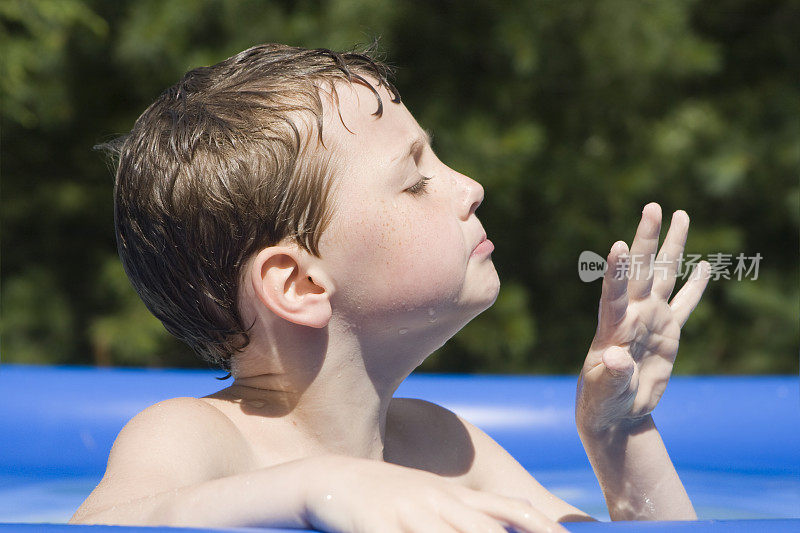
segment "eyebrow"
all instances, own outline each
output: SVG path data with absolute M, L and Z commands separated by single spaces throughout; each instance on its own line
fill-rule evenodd
M 407 150 L 390 159 L 390 163 L 395 163 L 404 160 L 416 151 L 426 146 L 432 146 L 433 134 L 429 129 L 422 129 L 422 134 L 414 139 L 410 144 Z

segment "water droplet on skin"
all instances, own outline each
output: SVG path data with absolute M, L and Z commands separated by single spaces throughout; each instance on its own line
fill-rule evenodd
M 399 330 L 399 334 L 402 335 L 406 334 L 408 331 L 408 329 L 406 328 L 400 328 Z
M 430 308 L 428 312 L 429 315 L 431 316 L 435 315 L 435 311 L 434 308 Z

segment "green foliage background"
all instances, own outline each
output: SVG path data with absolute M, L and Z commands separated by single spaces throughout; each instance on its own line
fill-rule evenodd
M 202 364 L 149 314 L 130 286 L 115 253 L 112 219 L 113 176 L 93 145 L 125 131 L 154 98 L 191 68 L 214 63 L 261 41 L 347 50 L 378 35 L 386 59 L 398 67 L 397 84 L 405 101 L 422 125 L 435 131 L 434 147 L 442 160 L 484 184 L 487 196 L 478 213 L 496 247 L 493 257 L 503 285 L 499 299 L 421 367 L 429 371 L 574 373 L 578 371 L 594 331 L 600 283 L 582 284 L 577 275 L 577 257 L 583 249 L 605 254 L 615 239 L 631 241 L 644 203 L 658 200 L 666 215 L 684 208 L 693 220 L 686 252 L 707 255 L 716 252 L 763 256 L 757 280 L 712 280 L 702 302 L 686 326 L 676 369 L 680 373 L 797 373 L 800 306 L 799 282 L 800 168 L 800 3 L 748 0 L 442 1 L 351 0 L 282 2 L 199 0 L 100 1 L 96 0 L 13 0 L 0 3 L 0 86 L 2 106 L 2 359 L 7 362 L 190 366 Z

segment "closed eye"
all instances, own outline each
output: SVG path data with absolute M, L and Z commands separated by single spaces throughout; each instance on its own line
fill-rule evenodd
M 422 176 L 420 180 L 412 186 L 407 189 L 407 191 L 414 195 L 420 195 L 425 193 L 427 189 L 427 182 L 432 178 L 430 177 Z

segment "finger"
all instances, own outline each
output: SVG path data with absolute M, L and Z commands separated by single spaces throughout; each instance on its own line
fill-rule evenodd
M 652 264 L 657 250 L 660 231 L 661 211 L 659 204 L 652 202 L 644 207 L 643 212 L 630 252 L 630 261 L 628 291 L 629 299 L 643 299 L 649 295 L 652 284 Z
M 684 251 L 689 225 L 689 216 L 684 210 L 678 210 L 673 215 L 667 235 L 654 265 L 652 293 L 659 297 L 668 300 L 675 286 L 678 261 Z
M 626 243 L 622 241 L 617 241 L 612 246 L 607 259 L 607 269 L 604 275 L 599 308 L 598 325 L 598 330 L 606 331 L 615 326 L 624 318 L 628 304 L 627 286 L 628 281 L 623 258 L 628 251 Z
M 566 529 L 562 526 L 531 506 L 526 500 L 511 498 L 486 492 L 476 492 L 477 497 L 472 497 L 472 503 L 465 501 L 465 503 L 497 520 L 510 526 L 521 532 L 530 533 L 552 532 L 567 533 Z
M 601 354 L 601 363 L 590 369 L 586 374 L 584 382 L 586 386 L 598 391 L 593 395 L 602 398 L 618 398 L 635 390 L 638 386 L 638 369 L 629 351 L 621 346 L 611 346 Z
M 608 349 L 601 355 L 602 361 L 585 374 L 583 382 L 588 392 L 580 397 L 580 408 L 587 413 L 594 413 L 588 418 L 592 420 L 588 426 L 601 431 L 607 429 L 621 416 L 626 416 L 634 402 L 640 385 L 640 365 L 633 365 L 631 371 L 630 366 L 631 357 L 628 350 L 617 345 Z
M 618 346 L 612 346 L 605 351 L 602 355 L 602 360 L 604 368 L 603 379 L 609 387 L 616 391 L 628 390 L 635 368 L 635 361 L 627 350 Z
M 448 521 L 441 517 L 441 513 L 419 510 L 416 512 L 405 515 L 401 518 L 403 532 L 423 533 L 431 532 L 440 533 L 461 533 L 461 530 L 453 527 Z M 379 529 L 373 531 L 381 531 Z
M 394 524 L 389 522 L 384 519 L 374 519 L 376 520 L 366 521 L 354 524 L 350 527 L 346 528 L 331 528 L 326 524 L 323 530 L 322 526 L 315 526 L 314 531 L 326 531 L 340 533 L 345 533 L 349 532 L 358 533 L 371 533 L 375 531 L 379 531 L 387 533 L 406 533 L 407 529 L 400 523 Z
M 498 522 L 485 514 L 467 506 L 454 503 L 450 504 L 444 505 L 440 508 L 441 517 L 445 520 L 458 531 L 464 533 L 506 533 L 506 529 Z
M 706 261 L 701 261 L 694 269 L 689 279 L 671 301 L 670 305 L 673 315 L 682 328 L 688 318 L 699 302 L 710 278 L 710 264 Z

